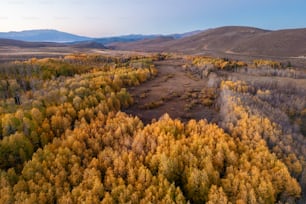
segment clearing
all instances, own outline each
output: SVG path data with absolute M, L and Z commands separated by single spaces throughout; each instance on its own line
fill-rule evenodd
M 207 79 L 202 79 L 185 71 L 182 67 L 185 61 L 181 58 L 176 59 L 169 59 L 155 62 L 155 65 L 158 70 L 158 75 L 153 79 L 144 83 L 137 87 L 130 88 L 129 91 L 134 99 L 134 104 L 130 107 L 124 110 L 127 113 L 137 116 L 146 124 L 152 121 L 152 119 L 157 119 L 164 114 L 167 113 L 173 118 L 177 118 L 183 121 L 187 121 L 192 118 L 197 120 L 205 118 L 210 122 L 217 122 L 218 118 L 217 109 L 214 105 L 214 100 L 216 97 L 216 90 L 207 87 Z

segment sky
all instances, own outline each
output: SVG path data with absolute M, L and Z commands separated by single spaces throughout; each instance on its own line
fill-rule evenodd
M 245 26 L 249 26 L 273 30 L 306 27 L 306 0 L 1 0 L 0 5 L 0 32 L 16 31 L 36 29 L 54 29 L 80 35 L 94 37 L 101 37 L 132 34 L 165 34 L 182 33 L 197 30 L 203 30 L 216 27 L 234 25 Z

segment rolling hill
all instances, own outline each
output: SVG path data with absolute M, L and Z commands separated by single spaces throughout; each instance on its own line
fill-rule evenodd
M 132 42 L 142 40 L 155 38 L 161 35 L 135 35 L 135 34 L 119 36 L 110 37 L 94 38 L 81 36 L 55 30 L 43 29 L 40 30 L 30 30 L 17 32 L 13 31 L 9 32 L 0 32 L 0 38 L 7 39 L 24 41 L 29 42 L 46 42 L 67 43 L 71 43 L 86 42 L 90 41 L 95 42 L 101 44 L 106 44 L 118 42 Z M 181 34 L 177 34 L 179 38 Z
M 13 46 L 23 48 L 31 48 L 48 47 L 63 47 L 68 45 L 62 43 L 46 42 L 28 42 L 19 40 L 7 39 L 0 38 L 0 46 Z
M 92 38 L 79 36 L 54 30 L 35 30 L 16 32 L 0 33 L 0 38 L 6 38 L 6 40 L 0 40 L 0 45 L 24 47 L 54 47 L 71 46 L 75 48 L 105 48 L 104 45 L 111 49 L 120 50 L 159 52 L 175 52 L 187 54 L 202 54 L 231 55 L 285 57 L 295 57 L 306 56 L 306 29 L 295 29 L 279 30 L 273 31 L 250 27 L 234 26 L 227 26 L 201 31 L 194 31 L 182 34 L 162 35 L 129 35 L 99 38 Z
M 194 35 L 177 39 L 173 38 L 174 39 L 165 38 L 162 40 L 145 40 L 136 42 L 124 43 L 114 43 L 110 46 L 115 49 L 122 50 L 151 51 L 181 52 L 188 54 L 196 54 L 208 52 L 214 52 L 228 54 L 253 55 L 278 56 L 282 57 L 301 56 L 306 56 L 306 29 L 292 29 L 272 31 L 249 27 L 230 26 L 228 27 L 223 27 L 207 30 Z
M 162 37 L 170 37 L 176 39 L 194 35 L 201 31 L 195 31 L 179 34 L 163 35 L 159 35 L 155 34 L 149 35 L 135 34 L 115 36 L 108 37 L 94 38 L 81 36 L 68 33 L 55 30 L 26 30 L 28 31 L 13 32 L 15 31 L 9 32 L 0 32 L 0 38 L 5 39 L 17 40 L 21 41 L 30 42 L 49 42 L 64 43 L 77 44 L 80 42 L 86 42 L 84 43 L 92 42 L 101 44 L 106 45 L 114 43 L 135 42 L 143 40 L 149 40 Z
M 101 43 L 107 45 L 113 43 L 130 42 L 134 42 L 144 40 L 153 39 L 158 37 L 161 35 L 144 35 L 136 34 L 132 34 L 130 35 L 126 35 L 110 37 L 97 38 L 93 40 L 96 42 Z
M 57 47 L 62 47 L 81 48 L 90 48 L 105 49 L 105 46 L 102 44 L 97 42 L 91 41 L 83 41 L 76 43 L 71 44 L 67 43 L 46 42 L 29 42 L 17 40 L 7 39 L 1 39 L 0 37 L 0 46 L 12 47 L 27 48 L 38 48 Z
M 80 36 L 68 33 L 55 30 L 45 29 L 46 30 L 42 29 L 43 30 L 31 30 L 16 32 L 15 31 L 9 32 L 0 32 L 0 38 L 10 39 L 17 40 L 32 42 L 54 42 L 63 43 L 79 41 L 85 41 L 92 40 L 92 38 Z

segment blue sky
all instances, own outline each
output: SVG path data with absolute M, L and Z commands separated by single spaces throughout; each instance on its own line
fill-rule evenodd
M 1 0 L 0 7 L 0 32 L 25 30 L 34 29 L 55 29 L 76 34 L 95 37 L 121 35 L 134 33 L 149 34 L 160 34 L 181 33 L 194 30 L 211 28 L 230 25 L 237 25 L 252 26 L 267 29 L 282 29 L 289 28 L 306 27 L 306 0 Z

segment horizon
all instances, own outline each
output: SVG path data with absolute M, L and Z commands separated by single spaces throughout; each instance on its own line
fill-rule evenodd
M 95 38 L 100 37 L 110 37 L 135 34 L 148 35 L 160 35 L 179 34 L 197 30 L 204 30 L 227 26 L 243 26 L 254 27 L 267 30 L 277 30 L 301 28 L 306 28 L 306 2 L 299 0 L 280 2 L 276 0 L 265 1 L 259 0 L 255 2 L 238 0 L 233 3 L 225 0 L 221 0 L 217 2 L 194 0 L 186 2 L 170 0 L 149 2 L 143 2 L 140 0 L 120 1 L 102 0 L 90 0 L 85 2 L 78 0 L 68 0 L 64 2 L 57 0 L 50 1 L 42 0 L 34 0 L 30 2 L 23 0 L 5 0 L 3 4 L 0 8 L 0 32 L 18 32 L 28 30 L 43 30 L 47 29 L 56 30 L 82 36 Z
M 227 26 L 211 27 L 213 28 L 199 29 L 194 30 L 179 32 L 181 33 L 151 33 L 147 34 L 139 33 L 133 33 L 121 34 L 109 36 L 99 36 L 95 37 L 83 35 L 82 34 L 74 33 L 56 29 L 49 28 L 35 29 L 22 30 L 18 31 L 19 30 L 5 31 L 0 31 L 0 33 L 8 33 L 12 32 L 14 33 L 37 31 L 54 31 L 61 32 L 78 36 L 82 37 L 93 38 L 93 39 L 98 38 L 104 38 L 119 37 L 135 35 L 144 35 L 142 36 L 150 35 L 163 36 L 172 35 L 189 33 L 198 31 L 203 32 L 208 30 L 221 28 L 224 27 L 247 27 L 264 30 L 271 31 L 286 30 L 305 29 L 306 29 L 306 27 L 294 27 L 290 28 L 272 29 L 268 29 L 257 27 L 250 26 L 244 25 L 225 25 Z

